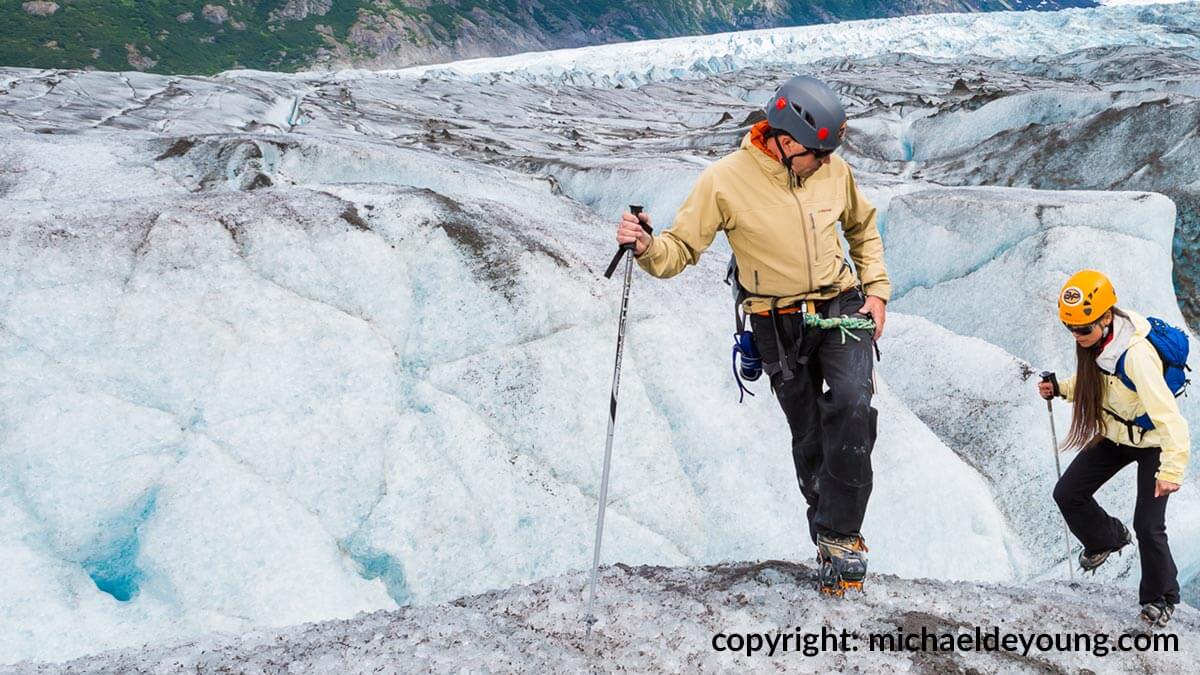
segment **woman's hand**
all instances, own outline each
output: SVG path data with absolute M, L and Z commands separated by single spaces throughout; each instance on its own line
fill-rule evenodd
M 1038 383 L 1038 394 L 1044 399 L 1048 401 L 1054 398 L 1055 393 L 1054 390 L 1054 384 L 1049 381 L 1044 381 Z

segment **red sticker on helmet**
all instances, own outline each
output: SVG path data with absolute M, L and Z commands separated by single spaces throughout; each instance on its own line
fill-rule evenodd
M 785 98 L 781 97 L 777 99 L 776 108 L 781 110 L 785 108 L 787 103 Z
M 828 128 L 822 127 L 817 132 L 817 136 L 819 140 L 826 140 L 829 135 L 829 131 Z

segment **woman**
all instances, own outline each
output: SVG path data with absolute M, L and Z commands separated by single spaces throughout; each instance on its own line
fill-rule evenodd
M 1092 496 L 1100 487 L 1130 462 L 1137 462 L 1137 495 L 1133 521 L 1141 563 L 1139 594 L 1142 619 L 1153 625 L 1166 626 L 1180 597 L 1177 569 L 1169 548 L 1165 527 L 1165 513 L 1169 494 L 1179 489 L 1190 452 L 1189 430 L 1165 377 L 1161 355 L 1148 338 L 1152 326 L 1144 316 L 1117 308 L 1115 291 L 1107 276 L 1093 270 L 1083 270 L 1069 278 L 1058 296 L 1059 317 L 1076 341 L 1076 375 L 1059 383 L 1052 380 L 1039 384 L 1039 395 L 1048 400 L 1057 395 L 1073 402 L 1073 416 L 1064 449 L 1082 449 L 1055 486 L 1054 497 L 1071 531 L 1084 546 L 1078 561 L 1085 572 L 1097 569 L 1110 555 L 1132 542 L 1129 531 L 1119 520 L 1107 514 Z M 1123 373 L 1133 388 L 1121 379 Z

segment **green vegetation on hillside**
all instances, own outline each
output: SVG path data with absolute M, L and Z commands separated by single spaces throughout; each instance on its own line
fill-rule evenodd
M 319 24 L 329 27 L 337 40 L 343 40 L 364 2 L 339 0 L 325 17 L 311 16 L 302 21 L 268 25 L 269 12 L 285 4 L 282 0 L 234 3 L 163 0 L 56 0 L 61 7 L 51 16 L 32 16 L 23 9 L 21 0 L 0 0 L 0 61 L 1 65 L 52 68 L 95 68 L 103 70 L 130 70 L 127 45 L 133 45 L 141 55 L 156 62 L 150 72 L 210 74 L 237 66 L 270 70 L 290 71 L 305 67 L 323 42 L 315 27 Z M 201 13 L 205 4 L 224 5 L 230 17 L 221 26 L 207 21 Z M 182 23 L 176 18 L 190 12 L 192 20 Z M 244 25 L 244 30 L 235 29 L 234 21 Z

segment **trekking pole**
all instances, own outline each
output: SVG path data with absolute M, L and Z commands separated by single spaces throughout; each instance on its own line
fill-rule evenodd
M 610 279 L 621 259 L 627 254 L 623 290 L 619 318 L 619 324 L 610 403 L 610 413 L 604 459 L 601 488 L 598 503 L 598 512 L 586 618 L 586 639 L 590 639 L 591 628 L 596 621 L 593 612 L 609 481 L 612 449 L 614 434 L 618 391 L 623 350 L 629 293 L 631 284 L 633 264 L 633 254 L 637 243 L 622 244 L 610 263 L 605 273 L 604 277 Z M 630 212 L 637 217 L 642 211 L 642 205 L 630 205 Z M 642 227 L 647 233 L 651 233 L 651 228 L 643 222 Z
M 1046 401 L 1050 422 L 1053 446 L 1053 452 L 1057 477 L 1061 480 L 1061 469 L 1059 455 L 1059 449 L 1052 404 L 1052 398 Z M 1066 545 L 1066 560 L 1070 579 L 1073 583 L 1073 566 L 1071 562 L 1071 553 L 1069 529 L 1064 516 L 1064 541 Z M 1041 382 L 1050 382 L 1056 391 L 1058 387 L 1054 373 L 1044 370 L 1041 374 Z

